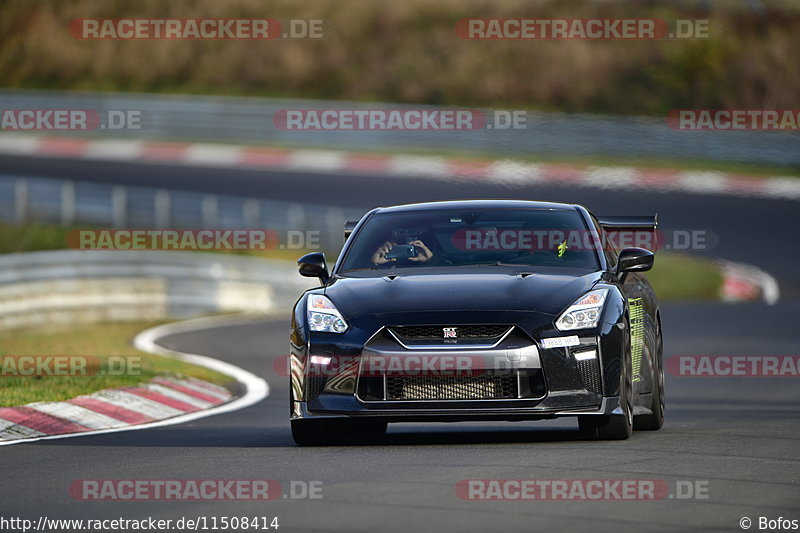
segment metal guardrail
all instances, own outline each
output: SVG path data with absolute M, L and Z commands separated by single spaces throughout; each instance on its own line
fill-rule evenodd
M 313 281 L 300 277 L 292 263 L 248 257 L 191 252 L 153 251 L 93 251 L 59 250 L 0 255 L 0 329 L 70 323 L 115 320 L 179 318 L 223 312 L 265 313 L 287 309 Z
M 318 237 L 318 247 L 333 256 L 342 248 L 344 222 L 348 219 L 358 219 L 367 211 L 362 209 L 283 202 L 242 197 L 78 181 L 5 175 L 0 175 L 0 222 L 23 224 L 31 222 L 59 224 L 65 226 L 90 226 L 147 229 L 264 229 L 276 232 L 287 247 L 294 244 L 285 242 L 288 232 L 298 232 L 304 236 Z M 296 246 L 300 248 L 310 242 L 304 237 Z
M 440 151 L 479 151 L 506 156 L 518 154 L 565 157 L 595 156 L 616 157 L 696 158 L 761 164 L 800 165 L 800 135 L 796 132 L 693 132 L 672 130 L 660 118 L 528 112 L 526 129 L 512 130 L 487 129 L 461 132 L 361 131 L 310 132 L 286 131 L 274 127 L 273 119 L 277 111 L 284 109 L 326 108 L 343 109 L 402 109 L 427 107 L 380 103 L 370 104 L 354 102 L 201 96 L 9 90 L 0 90 L 0 109 L 91 109 L 103 113 L 108 110 L 129 110 L 142 111 L 142 128 L 138 130 L 114 130 L 114 137 L 195 141 L 214 141 L 264 145 L 318 147 L 348 150 L 392 150 L 414 149 Z M 85 131 L 73 135 L 92 135 Z M 109 136 L 112 132 L 105 130 L 102 135 Z

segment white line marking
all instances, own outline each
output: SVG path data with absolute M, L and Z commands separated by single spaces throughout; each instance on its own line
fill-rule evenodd
M 420 176 L 432 178 L 440 178 L 448 176 L 448 164 L 446 159 L 441 157 L 419 156 L 401 156 L 390 157 L 388 164 L 388 174 L 395 176 Z
M 528 164 L 517 161 L 505 159 L 497 161 L 489 165 L 487 173 L 490 181 L 505 184 L 523 184 L 543 181 L 544 176 L 541 169 L 541 165 L 535 164 Z
M 800 199 L 800 178 L 786 177 L 777 177 L 767 179 L 765 188 L 764 195 L 770 197 L 792 199 Z
M 295 150 L 289 154 L 289 162 L 288 167 L 292 169 L 303 170 L 314 170 L 330 172 L 334 172 L 339 171 L 345 168 L 346 158 L 344 152 L 337 151 L 315 150 Z
M 241 161 L 242 157 L 242 149 L 238 146 L 201 143 L 195 143 L 188 146 L 185 162 L 189 164 L 207 166 L 220 166 L 225 167 L 238 165 Z
M 183 353 L 165 348 L 155 343 L 159 338 L 178 333 L 194 331 L 227 323 L 243 323 L 261 320 L 237 316 L 203 318 L 159 326 L 141 332 L 134 340 L 134 345 L 140 350 L 172 357 L 213 370 L 230 376 L 245 387 L 245 394 L 229 402 L 208 409 L 143 424 L 71 434 L 37 436 L 10 441 L 0 441 L 0 446 L 45 440 L 50 440 L 88 436 L 169 426 L 196 420 L 215 415 L 239 410 L 259 402 L 268 396 L 269 390 L 267 382 L 261 378 L 229 363 L 206 356 Z M 109 401 L 107 397 L 102 400 Z
M 105 140 L 95 140 L 88 143 L 85 157 L 92 159 L 129 160 L 136 160 L 141 154 L 141 148 L 143 143 L 140 141 L 118 140 L 109 139 Z
M 19 135 L 3 133 L 0 137 L 0 153 L 17 154 L 34 154 L 39 152 L 41 136 L 37 135 Z
M 719 172 L 708 172 L 686 171 L 678 174 L 679 189 L 690 192 L 705 193 L 717 193 L 726 192 L 728 188 L 728 182 L 724 174 Z
M 584 172 L 583 184 L 594 187 L 598 187 L 608 189 L 625 189 L 636 185 L 639 174 L 636 169 L 629 167 L 591 167 Z

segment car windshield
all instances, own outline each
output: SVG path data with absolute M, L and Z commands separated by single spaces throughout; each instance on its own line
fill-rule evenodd
M 475 208 L 376 213 L 356 233 L 338 272 L 429 267 L 465 267 L 485 265 L 515 265 L 537 267 L 569 267 L 595 270 L 599 268 L 595 241 L 579 212 L 571 209 L 533 209 Z

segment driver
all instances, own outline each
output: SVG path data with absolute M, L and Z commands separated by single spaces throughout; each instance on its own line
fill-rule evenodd
M 397 257 L 387 257 L 388 253 L 398 244 L 395 242 L 387 241 L 377 249 L 372 255 L 371 260 L 374 265 L 383 265 L 388 263 L 397 262 Z M 417 239 L 407 243 L 415 248 L 416 254 L 414 257 L 407 257 L 406 260 L 413 262 L 425 262 L 429 260 L 433 257 L 433 253 L 421 240 Z

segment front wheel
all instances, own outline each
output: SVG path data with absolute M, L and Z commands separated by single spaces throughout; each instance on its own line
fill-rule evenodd
M 375 439 L 383 435 L 387 428 L 387 422 L 379 420 L 331 419 L 296 419 L 290 421 L 293 440 L 300 446 L 315 446 L 358 443 Z
M 603 415 L 586 415 L 578 417 L 579 430 L 584 437 L 591 440 L 626 440 L 633 434 L 632 377 L 632 372 L 630 354 L 623 356 L 624 361 L 620 378 L 620 404 L 621 414 Z

